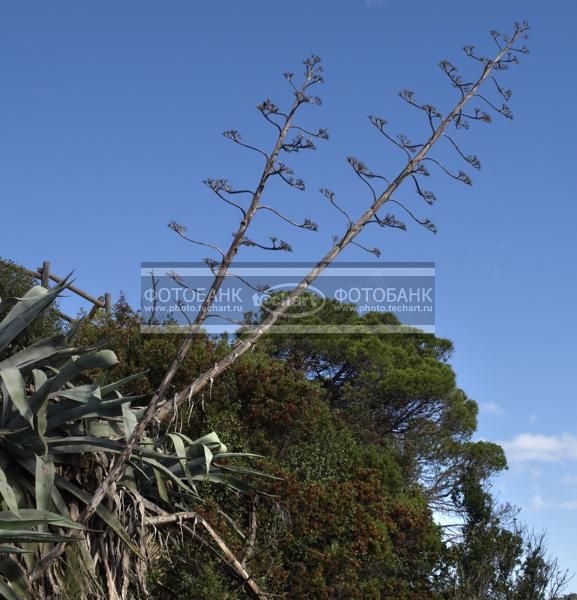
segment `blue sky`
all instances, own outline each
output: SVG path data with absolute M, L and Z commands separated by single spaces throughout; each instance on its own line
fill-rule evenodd
M 297 218 L 308 216 L 322 225 L 318 233 L 288 231 L 268 218 L 256 225 L 256 235 L 274 231 L 294 244 L 293 261 L 319 258 L 343 225 L 316 190 L 328 186 L 357 215 L 370 200 L 344 160 L 351 153 L 382 174 L 393 175 L 400 159 L 369 126 L 367 114 L 383 115 L 393 130 L 417 139 L 421 123 L 395 96 L 400 89 L 412 88 L 420 98 L 446 110 L 454 97 L 436 64 L 442 57 L 466 66 L 460 48 L 467 42 L 492 51 L 488 29 L 507 29 L 514 20 L 528 19 L 532 27 L 531 52 L 520 67 L 503 74 L 503 80 L 513 91 L 514 120 L 473 127 L 461 140 L 468 151 L 480 155 L 483 166 L 471 189 L 436 175 L 430 185 L 439 199 L 433 209 L 412 204 L 437 224 L 438 236 L 412 226 L 407 232 L 372 230 L 362 237 L 367 244 L 380 246 L 385 260 L 437 262 L 437 331 L 455 342 L 454 366 L 461 386 L 481 405 L 479 436 L 505 444 L 511 469 L 495 483 L 501 498 L 521 506 L 524 521 L 548 532 L 551 547 L 566 568 L 577 571 L 573 532 L 577 524 L 576 312 L 574 143 L 575 135 L 574 27 L 577 20 L 577 4 L 566 1 L 445 1 L 335 0 L 224 1 L 7 2 L 0 3 L 0 191 L 3 207 L 0 255 L 32 268 L 49 258 L 58 274 L 75 269 L 79 285 L 92 293 L 125 291 L 131 301 L 137 303 L 141 260 L 197 260 L 207 254 L 183 243 L 165 226 L 173 218 L 204 238 L 226 244 L 235 224 L 235 213 L 216 203 L 201 182 L 205 177 L 226 177 L 236 184 L 253 184 L 259 162 L 222 138 L 223 129 L 238 128 L 247 140 L 270 145 L 271 132 L 253 107 L 267 96 L 283 106 L 290 98 L 282 72 L 300 70 L 300 61 L 312 52 L 322 56 L 325 68 L 324 106 L 306 110 L 306 125 L 328 127 L 332 139 L 314 152 L 289 161 L 308 184 L 306 193 L 274 188 L 274 203 Z M 358 249 L 349 249 L 342 259 L 367 260 Z M 261 258 L 250 248 L 241 255 L 246 260 Z

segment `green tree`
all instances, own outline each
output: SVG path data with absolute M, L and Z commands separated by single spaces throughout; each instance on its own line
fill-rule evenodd
M 405 475 L 412 483 L 421 483 L 432 508 L 440 510 L 461 510 L 451 499 L 464 465 L 474 464 L 485 479 L 507 467 L 502 450 L 494 444 L 471 441 L 477 425 L 478 405 L 456 386 L 455 375 L 449 362 L 454 347 L 450 341 L 412 330 L 395 334 L 340 334 L 338 330 L 330 335 L 292 335 L 276 333 L 263 341 L 263 349 L 273 357 L 284 360 L 321 386 L 331 407 L 340 412 L 354 430 L 375 445 L 396 447 L 402 457 Z M 362 316 L 335 301 L 329 301 L 317 313 L 299 318 L 299 322 L 307 325 L 366 326 L 381 325 L 400 326 L 398 320 L 391 314 L 367 314 Z
M 487 485 L 491 477 L 507 466 L 502 449 L 493 443 L 473 441 L 477 411 L 476 403 L 457 388 L 450 362 L 452 343 L 417 332 L 386 335 L 270 335 L 259 348 L 241 358 L 198 399 L 196 406 L 178 410 L 171 423 L 193 437 L 207 430 L 218 430 L 238 450 L 252 450 L 264 455 L 264 469 L 282 478 L 264 488 L 273 498 L 262 497 L 255 510 L 253 496 L 240 497 L 215 487 L 206 491 L 202 513 L 211 521 L 238 558 L 245 558 L 252 574 L 267 591 L 293 598 L 442 598 L 457 586 L 472 593 L 462 582 L 492 571 L 500 588 L 512 594 L 521 581 L 518 575 L 526 544 L 523 537 L 506 529 L 496 518 Z M 154 388 L 163 374 L 158 366 L 176 351 L 178 340 L 166 335 L 144 336 L 139 333 L 139 316 L 122 300 L 110 316 L 83 325 L 78 335 L 85 345 L 105 334 L 121 360 L 114 375 L 119 378 L 138 365 L 149 370 L 139 385 L 143 394 Z M 159 597 L 179 597 L 200 589 L 224 590 L 222 597 L 243 598 L 245 593 L 215 554 L 198 551 L 198 540 L 171 541 L 169 555 L 182 558 L 162 558 L 154 574 L 152 590 Z M 232 340 L 198 337 L 175 383 L 175 389 L 205 368 L 212 356 L 225 354 Z M 397 323 L 391 315 L 360 315 L 333 306 L 309 319 L 323 319 L 323 323 Z M 433 509 L 449 510 L 461 524 L 459 540 L 450 543 L 433 518 Z M 489 570 L 478 552 L 487 547 L 486 558 L 503 555 Z
M 448 597 L 460 600 L 553 600 L 568 582 L 568 573 L 559 568 L 556 560 L 548 555 L 544 535 L 536 535 L 517 523 L 517 510 L 508 505 L 498 505 L 490 493 L 485 475 L 473 462 L 463 468 L 460 482 L 455 491 L 455 501 L 464 507 L 464 520 L 460 539 L 449 547 L 453 585 L 453 593 Z

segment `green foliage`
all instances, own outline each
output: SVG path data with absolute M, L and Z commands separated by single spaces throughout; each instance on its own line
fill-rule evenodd
M 377 434 L 365 435 L 347 409 L 334 403 L 323 382 L 313 379 L 292 360 L 279 359 L 269 346 L 241 358 L 213 384 L 212 390 L 197 398 L 194 408 L 186 407 L 178 417 L 190 437 L 207 428 L 227 432 L 227 438 L 241 451 L 250 448 L 264 456 L 265 469 L 283 479 L 263 486 L 274 498 L 259 503 L 256 548 L 249 569 L 266 591 L 298 598 L 314 589 L 319 598 L 385 597 L 396 589 L 399 598 L 427 598 L 430 593 L 429 577 L 442 550 L 441 536 L 419 484 L 406 478 L 406 460 L 400 447 L 373 441 Z M 109 334 L 115 351 L 120 355 L 136 357 L 140 367 L 149 368 L 173 355 L 177 341 L 167 336 L 139 336 L 138 319 L 122 302 L 111 317 L 95 324 L 85 324 L 79 334 L 84 343 L 92 343 L 101 333 Z M 251 503 L 216 488 L 210 494 L 217 508 L 207 514 L 213 524 L 220 522 L 219 532 L 239 557 L 246 549 L 246 543 L 218 514 L 219 509 L 230 515 L 246 536 Z M 177 388 L 214 361 L 210 354 L 223 352 L 222 344 L 200 337 L 178 376 Z M 206 571 L 189 569 L 190 595 L 211 579 Z M 165 572 L 159 579 L 157 594 L 168 593 L 162 586 L 168 579 L 185 580 L 178 575 Z M 161 375 L 149 370 L 146 385 L 156 386 Z M 116 367 L 115 376 L 125 376 L 123 361 Z M 189 553 L 193 541 L 182 545 L 178 553 Z M 228 575 L 220 565 L 216 567 L 220 577 Z
M 0 301 L 24 296 L 37 282 L 20 267 L 12 262 L 0 258 Z M 21 347 L 26 347 L 34 341 L 62 333 L 64 324 L 56 312 L 57 306 L 56 302 L 44 312 L 41 318 L 30 324 L 14 342 Z M 11 303 L 0 306 L 0 320 L 8 313 Z M 0 353 L 0 360 L 5 356 Z
M 109 374 L 118 363 L 117 355 L 99 341 L 83 346 L 77 344 L 78 326 L 23 347 L 25 332 L 52 304 L 66 286 L 66 282 L 49 290 L 36 286 L 19 298 L 5 298 L 2 307 L 10 307 L 0 323 L 0 501 L 6 512 L 0 512 L 0 542 L 8 544 L 28 542 L 21 559 L 27 570 L 32 568 L 36 557 L 42 555 L 46 543 L 68 538 L 60 532 L 62 528 L 77 528 L 70 519 L 72 510 L 88 502 L 107 469 L 113 456 L 120 453 L 142 410 L 143 396 L 123 396 L 119 391 L 141 375 L 129 374 L 116 381 Z M 194 440 L 183 433 L 169 433 L 153 438 L 148 436 L 137 445 L 119 490 L 110 496 L 111 503 L 98 506 L 95 528 L 105 526 L 112 537 L 109 545 L 100 543 L 96 552 L 102 563 L 115 559 L 118 564 L 104 567 L 109 593 L 113 596 L 114 579 L 124 582 L 129 575 L 117 551 L 119 543 L 136 557 L 144 558 L 142 545 L 135 541 L 134 522 L 129 519 L 123 503 L 135 504 L 139 496 L 130 501 L 131 489 L 159 508 L 187 510 L 201 501 L 196 486 L 201 482 L 224 483 L 234 489 L 248 489 L 245 479 L 259 473 L 233 463 L 239 455 L 229 453 L 214 432 Z M 26 580 L 12 576 L 24 568 L 12 559 L 4 558 L 0 570 L 7 580 L 2 583 L 19 593 Z M 20 552 L 2 545 L 0 551 Z M 91 559 L 86 549 L 85 561 Z
M 289 598 L 393 598 L 398 599 L 457 598 L 473 600 L 462 576 L 465 564 L 484 570 L 511 592 L 520 582 L 521 564 L 528 555 L 526 538 L 503 522 L 491 522 L 494 506 L 487 509 L 484 521 L 469 525 L 467 542 L 448 544 L 433 517 L 433 509 L 447 510 L 465 523 L 473 513 L 483 516 L 487 480 L 507 466 L 500 446 L 471 440 L 476 427 L 477 404 L 457 387 L 449 361 L 452 350 L 451 342 L 416 332 L 390 335 L 347 335 L 336 332 L 328 336 L 274 334 L 252 352 L 242 357 L 172 421 L 192 438 L 212 429 L 222 432 L 237 449 L 262 453 L 265 470 L 282 478 L 261 485 L 271 496 L 257 503 L 254 550 L 250 547 L 252 496 L 240 496 L 218 486 L 207 490 L 201 511 L 239 559 L 247 556 L 247 569 L 266 592 Z M 185 535 L 172 540 L 149 581 L 151 595 L 161 598 L 245 598 L 247 593 L 241 581 L 200 542 Z M 140 336 L 138 315 L 121 301 L 111 316 L 83 325 L 78 335 L 88 346 L 105 333 L 122 361 L 112 369 L 115 377 L 123 377 L 136 367 L 149 369 L 138 387 L 144 394 L 156 387 L 179 342 L 172 336 Z M 174 391 L 184 386 L 226 352 L 228 341 L 198 337 L 174 383 Z M 310 316 L 310 322 L 397 324 L 392 315 L 357 315 L 349 311 L 335 310 Z M 478 553 L 484 547 L 488 555 L 500 556 L 491 568 Z
M 544 536 L 538 536 L 519 526 L 516 520 L 517 511 L 507 505 L 498 507 L 490 493 L 482 473 L 472 463 L 464 472 L 455 494 L 456 501 L 465 509 L 461 541 L 447 548 L 452 571 L 453 591 L 445 597 L 461 600 L 551 600 L 557 596 L 567 580 L 567 573 L 560 570 L 555 560 L 548 556 L 545 546 Z
M 189 600 L 229 600 L 249 597 L 243 591 L 239 584 L 231 580 L 227 573 L 223 572 L 221 563 L 215 555 L 199 544 L 185 544 L 171 542 L 167 551 L 157 566 L 151 572 L 149 576 L 149 584 L 152 600 L 176 599 L 185 598 Z

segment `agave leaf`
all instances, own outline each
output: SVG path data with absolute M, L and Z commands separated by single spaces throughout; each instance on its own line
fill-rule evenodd
M 44 510 L 48 511 L 50 507 L 50 499 L 51 497 L 55 474 L 55 468 L 53 460 L 51 456 L 41 457 L 36 455 L 35 491 L 36 497 L 36 503 L 38 510 Z
M 28 427 L 22 427 L 18 428 L 4 428 L 0 429 L 0 438 L 6 438 L 22 432 L 29 429 Z
M 212 462 L 213 456 L 213 454 L 209 447 L 203 444 L 204 453 L 206 466 L 206 473 L 208 474 L 210 471 L 210 466 Z
M 30 529 L 42 524 L 47 524 L 70 529 L 84 529 L 84 527 L 71 519 L 56 513 L 44 510 L 20 508 L 18 516 L 8 511 L 4 511 L 0 512 L 0 531 L 4 531 L 14 529 Z
M 34 386 L 35 391 L 40 389 L 47 381 L 47 375 L 42 370 L 36 369 L 32 370 Z
M 11 309 L 17 302 L 21 300 L 21 298 L 17 297 L 9 297 L 7 298 L 3 298 L 5 299 L 0 298 L 0 311 L 5 311 Z
M 72 356 L 70 360 L 66 363 L 55 377 L 52 386 L 54 390 L 57 390 L 65 384 L 73 380 L 79 375 L 85 371 L 95 369 L 107 369 L 117 364 L 118 360 L 114 352 L 110 350 L 101 350 L 99 351 L 90 353 L 79 356 L 78 355 Z
M 69 344 L 72 341 L 78 332 L 82 324 L 87 320 L 87 316 L 80 318 L 73 321 L 70 325 L 66 333 L 66 339 Z
M 218 509 L 218 513 L 223 516 L 223 517 L 228 524 L 233 530 L 242 540 L 246 541 L 246 536 L 244 532 L 240 528 L 232 517 L 222 510 Z
M 62 535 L 30 530 L 14 530 L 4 531 L 0 530 L 0 543 L 4 541 L 13 542 L 30 542 L 41 543 L 50 542 L 73 541 L 79 540 L 83 538 L 78 537 Z
M 70 407 L 66 405 L 57 404 L 48 407 L 47 431 L 49 431 L 63 425 L 67 422 L 80 419 L 93 418 L 101 416 L 117 416 L 113 413 L 119 413 L 121 405 L 130 402 L 133 398 L 127 397 L 104 402 L 99 398 L 95 396 L 87 403 Z
M 5 545 L 1 545 L 0 548 L 0 554 L 26 554 L 31 552 L 30 550 L 26 550 L 26 549 L 15 546 Z
M 172 440 L 175 450 L 175 451 L 180 460 L 179 463 L 192 489 L 197 493 L 197 489 L 193 479 L 192 474 L 187 463 L 187 457 L 186 448 L 184 442 L 183 437 L 187 437 L 174 433 L 172 433 L 167 436 Z
M 53 484 L 51 492 L 51 500 L 53 504 L 55 509 L 59 515 L 69 520 L 73 523 L 77 523 L 74 521 L 72 521 L 70 513 L 68 506 L 58 488 Z
M 50 398 L 60 397 L 72 400 L 76 402 L 85 403 L 89 402 L 92 398 L 102 399 L 100 391 L 100 386 L 97 384 L 86 384 L 50 393 Z
M 7 584 L 0 579 L 0 595 L 6 600 L 26 600 L 26 596 L 19 595 Z
M 130 403 L 123 403 L 121 407 L 126 440 L 129 438 L 137 424 L 138 420 L 137 420 L 136 416 L 130 407 Z
M 40 371 L 38 370 L 33 370 L 35 385 L 35 392 L 29 398 L 27 402 L 31 413 L 35 415 L 45 408 L 51 388 L 51 379 L 44 379 L 39 375 Z M 8 422 L 8 427 L 18 427 L 23 424 L 22 421 L 22 416 L 19 414 L 15 414 Z M 36 384 L 36 381 L 39 385 L 39 388 Z M 45 378 L 47 376 L 43 374 Z
M 147 372 L 142 370 L 141 372 L 133 374 L 108 385 L 102 386 L 101 391 L 102 397 L 105 398 L 111 393 L 117 390 L 126 384 L 134 380 L 139 378 Z
M 24 570 L 20 564 L 17 561 L 10 557 L 7 556 L 0 559 L 0 573 L 6 578 L 13 589 L 24 598 L 29 592 L 29 584 Z
M 22 417 L 32 426 L 33 416 L 28 403 L 26 396 L 25 384 L 19 369 L 11 367 L 6 369 L 0 370 L 0 377 L 2 380 L 6 391 L 10 399 Z M 5 396 L 3 404 L 3 415 L 7 415 L 11 413 L 11 408 Z
M 17 515 L 19 514 L 18 504 L 15 492 L 11 485 L 9 483 L 4 470 L 0 467 L 0 494 L 4 500 L 9 510 L 13 513 Z
M 162 475 L 163 474 L 167 475 L 169 479 L 176 483 L 177 487 L 178 486 L 188 493 L 192 495 L 196 495 L 194 489 L 185 484 L 181 478 L 177 476 L 169 469 L 159 461 L 155 459 L 147 458 L 143 458 L 142 461 L 143 462 L 151 467 Z
M 282 480 L 282 478 L 253 469 L 245 467 L 234 465 L 222 465 L 215 463 L 212 465 L 222 471 L 226 471 L 234 473 L 252 476 L 263 477 L 268 479 L 277 480 Z
M 39 388 L 35 388 L 35 391 L 29 399 L 29 404 L 31 412 L 35 415 L 46 407 L 49 395 L 52 389 L 52 383 L 53 379 L 48 379 L 41 384 Z M 14 426 L 19 424 L 19 418 L 14 418 L 9 421 L 9 426 Z
M 157 485 L 159 496 L 162 500 L 168 503 L 170 501 L 165 483 L 160 472 L 154 468 L 154 475 Z
M 56 362 L 72 354 L 81 352 L 80 350 L 69 347 L 63 334 L 59 334 L 49 338 L 41 340 L 25 348 L 14 354 L 0 363 L 0 368 L 13 367 L 21 368 L 21 370 L 33 368 L 37 365 Z
M 227 448 L 220 440 L 215 432 L 213 432 L 194 441 L 190 440 L 190 444 L 187 449 L 187 454 L 190 458 L 202 456 L 205 456 L 204 446 L 206 446 L 215 454 L 222 452 L 227 452 Z
M 145 559 L 140 550 L 130 539 L 129 535 L 125 529 L 118 520 L 107 508 L 100 504 L 96 509 L 97 514 L 122 540 L 137 556 L 143 560 Z M 87 505 L 91 501 L 92 495 L 79 488 L 62 477 L 58 476 L 55 481 L 56 485 L 72 494 Z
M 173 444 L 176 454 L 180 460 L 179 461 L 183 468 L 186 467 L 186 460 L 187 456 L 186 454 L 186 450 L 182 436 L 176 433 L 171 433 L 166 436 L 173 442 Z
M 120 441 L 107 439 L 93 436 L 69 436 L 67 437 L 52 437 L 48 438 L 48 445 L 61 453 L 69 453 L 70 448 L 81 449 L 88 452 L 98 452 L 107 451 L 113 453 L 120 453 L 124 447 L 124 443 Z M 137 461 L 143 458 L 147 458 L 170 462 L 179 460 L 177 456 L 168 454 L 164 454 L 138 445 L 133 454 L 133 460 Z
M 0 488 L 7 510 L 0 513 L 0 541 L 7 550 L 18 542 L 29 545 L 34 552 L 50 541 L 81 539 L 59 535 L 50 527 L 83 529 L 71 519 L 69 503 L 71 496 L 87 505 L 92 499 L 92 490 L 85 488 L 77 464 L 90 464 L 90 455 L 97 453 L 118 454 L 125 448 L 125 439 L 134 429 L 138 415 L 145 409 L 131 406 L 140 397 L 123 397 L 120 392 L 122 386 L 139 377 L 139 373 L 109 384 L 110 368 L 119 362 L 113 351 L 102 350 L 103 341 L 88 348 L 75 348 L 71 342 L 78 326 L 77 322 L 67 334 L 52 337 L 19 351 L 1 363 L 4 409 L 0 432 L 0 469 L 11 468 L 0 475 Z M 218 465 L 216 459 L 251 455 L 230 453 L 214 432 L 197 440 L 175 433 L 153 441 L 147 438 L 138 445 L 130 461 L 129 469 L 135 489 L 142 494 L 150 493 L 155 500 L 160 497 L 168 503 L 185 495 L 197 496 L 195 481 L 221 482 L 243 491 L 250 490 L 240 481 L 243 477 L 255 475 L 259 471 L 227 469 Z M 58 292 L 35 287 L 23 300 L 16 303 L 0 325 L 0 351 L 53 301 Z M 140 558 L 144 558 L 117 516 L 104 506 L 99 506 L 96 513 L 110 531 Z M 32 552 L 22 557 L 30 569 L 37 555 Z M 36 508 L 20 508 L 18 516 L 13 513 L 21 506 L 30 506 L 30 498 L 36 498 Z M 93 564 L 87 544 L 82 555 L 88 564 Z M 58 476 L 55 472 L 55 465 L 66 465 Z M 0 582 L 11 588 L 0 572 Z M 92 370 L 103 369 L 94 379 Z M 0 560 L 7 552 L 0 547 Z M 132 485 L 127 479 L 121 485 Z
M 67 285 L 70 275 L 52 289 L 48 290 L 40 286 L 33 287 L 14 305 L 10 311 L 0 323 L 0 351 L 4 350 L 42 311 L 50 305 Z
M 122 444 L 114 440 L 104 439 L 88 436 L 71 436 L 55 438 L 51 437 L 47 438 L 48 445 L 54 455 L 61 454 L 77 454 L 103 452 L 120 453 L 123 447 Z
M 111 421 L 102 421 L 90 420 L 87 424 L 87 433 L 92 436 L 94 436 L 112 439 L 118 439 L 124 437 L 123 423 Z

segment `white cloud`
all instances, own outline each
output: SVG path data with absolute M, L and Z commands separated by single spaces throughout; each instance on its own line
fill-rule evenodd
M 503 416 L 507 414 L 507 411 L 503 407 L 498 404 L 494 402 L 483 402 L 479 404 L 479 408 L 481 413 L 483 413 L 495 416 Z
M 534 511 L 539 511 L 549 506 L 550 502 L 546 501 L 540 493 L 536 493 L 532 498 L 531 505 L 530 509 Z
M 533 414 L 528 417 L 528 421 L 530 424 L 534 424 L 537 420 L 537 415 Z
M 569 433 L 564 433 L 558 436 L 550 436 L 539 434 L 523 433 L 518 435 L 510 441 L 502 442 L 501 444 L 505 450 L 509 462 L 515 463 L 535 461 L 550 462 L 572 461 L 577 460 L 577 437 Z

